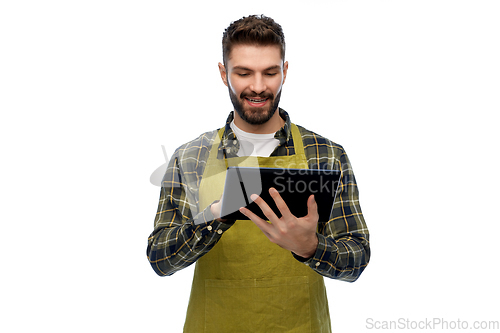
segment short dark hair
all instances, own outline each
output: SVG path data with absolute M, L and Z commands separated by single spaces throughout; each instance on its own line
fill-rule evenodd
M 280 47 L 282 60 L 284 61 L 285 53 L 285 39 L 282 27 L 271 18 L 263 15 L 251 15 L 233 22 L 225 29 L 222 40 L 223 56 L 224 66 L 226 64 L 233 46 L 238 45 L 260 45 L 265 46 L 272 45 L 276 45 Z

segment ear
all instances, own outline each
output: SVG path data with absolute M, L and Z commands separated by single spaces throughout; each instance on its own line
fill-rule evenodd
M 286 61 L 283 66 L 283 83 L 284 83 L 286 78 L 288 67 L 288 61 Z
M 227 73 L 224 65 L 219 62 L 218 65 L 221 77 L 222 80 L 225 85 L 228 86 L 227 77 Z

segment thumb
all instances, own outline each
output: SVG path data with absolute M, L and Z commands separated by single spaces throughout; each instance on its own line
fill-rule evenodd
M 308 216 L 312 218 L 317 222 L 318 222 L 319 218 L 318 207 L 313 194 L 308 199 L 307 205 L 308 207 Z

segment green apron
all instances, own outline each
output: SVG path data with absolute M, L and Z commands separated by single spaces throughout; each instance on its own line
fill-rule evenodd
M 312 332 L 331 332 L 331 327 L 326 292 L 322 276 L 294 258 L 290 252 L 271 242 L 251 220 L 238 220 L 232 227 L 225 231 L 218 243 L 206 254 L 197 261 L 194 274 L 192 288 L 184 328 L 186 333 L 213 332 L 221 333 L 254 332 L 295 332 L 299 333 Z M 206 207 L 221 197 L 225 180 L 226 162 L 217 158 L 218 148 L 224 127 L 216 134 L 199 189 L 199 207 Z M 226 159 L 230 166 L 290 167 L 307 166 L 303 145 L 298 128 L 292 123 L 291 130 L 295 147 L 295 155 L 275 157 L 237 157 Z

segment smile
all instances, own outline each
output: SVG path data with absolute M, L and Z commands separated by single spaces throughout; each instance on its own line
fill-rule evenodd
M 249 98 L 245 97 L 246 100 L 249 105 L 255 107 L 260 107 L 265 105 L 268 99 L 269 98 L 261 99 L 253 98 Z

